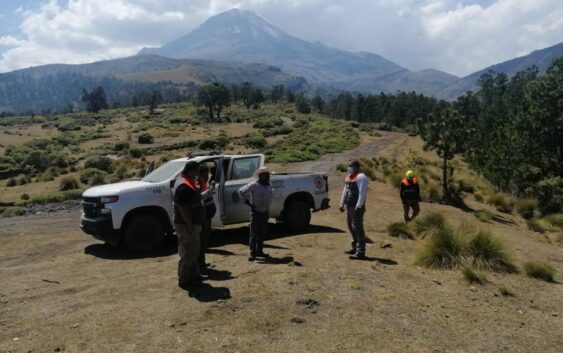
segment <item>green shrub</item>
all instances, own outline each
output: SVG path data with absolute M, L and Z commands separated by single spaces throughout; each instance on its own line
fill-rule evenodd
M 559 176 L 542 180 L 535 188 L 536 193 L 538 196 L 538 207 L 542 214 L 557 213 L 563 212 L 563 178 Z
M 463 274 L 465 279 L 470 283 L 473 283 L 482 284 L 486 283 L 486 275 L 483 273 L 478 273 L 473 270 L 469 267 L 465 267 L 463 270 Z
M 36 172 L 41 172 L 45 170 L 50 166 L 50 162 L 48 157 L 46 153 L 41 151 L 32 151 L 26 157 L 22 164 L 29 166 Z
M 511 213 L 513 209 L 514 205 L 511 199 L 507 196 L 501 193 L 496 193 L 492 195 L 487 199 L 488 203 L 494 206 L 500 212 L 507 213 Z
M 110 158 L 103 156 L 96 156 L 86 161 L 84 165 L 85 169 L 87 169 L 94 168 L 108 173 L 112 173 L 113 171 L 113 162 Z
M 28 200 L 30 199 L 30 195 L 26 193 L 25 193 L 20 196 L 20 200 Z
M 504 287 L 500 287 L 499 289 L 499 293 L 504 296 L 509 296 L 513 297 L 516 295 L 508 288 Z
M 493 216 L 494 215 L 489 212 L 484 210 L 479 210 L 474 212 L 474 216 L 480 221 L 486 223 L 490 222 L 492 220 Z
M 24 175 L 25 176 L 21 176 L 18 180 L 18 184 L 21 185 L 25 185 L 31 182 L 31 177 Z
M 524 266 L 526 273 L 529 277 L 539 279 L 548 282 L 555 282 L 554 277 L 556 272 L 553 267 L 547 264 L 543 263 L 526 263 Z
M 413 223 L 413 227 L 414 231 L 419 237 L 424 238 L 430 235 L 434 232 L 441 227 L 445 226 L 445 220 L 442 214 L 436 212 L 432 212 L 424 216 L 417 218 Z
M 248 134 L 242 138 L 243 145 L 248 148 L 258 149 L 266 147 L 267 143 L 266 139 L 264 137 L 261 133 L 251 133 L 249 134 Z
M 464 245 L 465 246 L 463 238 L 455 229 L 448 225 L 443 226 L 445 227 L 440 227 L 433 235 L 426 240 L 426 242 L 418 253 L 416 259 L 416 263 L 423 266 L 431 268 L 455 268 L 461 266 L 463 262 Z
M 138 143 L 143 144 L 152 144 L 154 140 L 154 138 L 151 134 L 147 133 L 143 133 L 138 136 Z
M 6 183 L 6 186 L 9 187 L 13 187 L 18 185 L 18 183 L 16 179 L 16 178 L 11 177 L 13 178 L 8 179 Z
M 80 174 L 80 181 L 84 184 L 93 186 L 95 185 L 99 185 L 105 183 L 105 178 L 107 177 L 107 173 L 104 171 L 94 168 L 89 168 L 82 170 Z
M 396 237 L 406 239 L 413 239 L 415 238 L 413 234 L 410 230 L 407 224 L 403 222 L 397 222 L 390 224 L 387 228 L 388 234 L 393 237 Z
M 129 155 L 133 158 L 141 158 L 143 155 L 143 151 L 141 149 L 135 148 L 131 148 L 129 151 Z
M 557 226 L 558 227 L 563 228 L 563 213 L 555 213 L 557 214 L 552 214 L 544 218 L 547 222 L 553 226 Z
M 472 264 L 475 268 L 498 272 L 505 272 L 512 273 L 517 271 L 515 266 L 511 260 L 508 252 L 503 242 L 488 231 L 478 231 L 469 241 L 467 245 L 467 252 L 472 260 Z
M 65 191 L 69 190 L 78 189 L 80 186 L 77 180 L 73 177 L 66 177 L 61 180 L 59 188 L 60 191 Z
M 544 233 L 545 231 L 545 229 L 539 220 L 535 218 L 531 218 L 533 219 L 526 220 L 526 222 L 528 229 L 532 230 L 532 231 L 540 233 Z
M 534 212 L 537 206 L 538 202 L 537 200 L 533 199 L 520 199 L 515 202 L 515 206 L 517 211 L 522 217 L 526 219 L 530 219 L 534 217 Z
M 266 119 L 262 119 L 258 120 L 253 124 L 253 128 L 258 129 L 270 129 L 279 126 L 283 125 L 283 120 L 280 118 L 268 118 Z
M 291 127 L 287 126 L 281 126 L 275 128 L 267 129 L 263 131 L 263 135 L 266 137 L 280 135 L 287 135 L 294 131 Z
M 82 195 L 82 190 L 70 190 L 68 191 L 54 193 L 35 196 L 28 200 L 18 202 L 17 205 L 20 206 L 26 206 L 34 204 L 38 204 L 55 203 L 61 202 L 69 200 L 77 200 L 81 199 Z
M 114 145 L 113 150 L 116 151 L 120 151 L 127 150 L 130 148 L 130 144 L 127 142 L 119 142 L 115 144 Z
M 221 150 L 225 148 L 229 143 L 229 139 L 228 136 L 224 135 L 217 135 L 217 136 L 206 139 L 200 141 L 198 147 L 203 150 Z
M 26 214 L 26 210 L 24 208 L 20 207 L 7 207 L 3 208 L 0 208 L 0 215 L 3 217 L 7 217 L 22 216 Z

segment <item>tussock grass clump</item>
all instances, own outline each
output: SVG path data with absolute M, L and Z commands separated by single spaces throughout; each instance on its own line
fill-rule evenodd
M 443 200 L 443 191 L 441 186 L 437 184 L 429 183 L 426 187 L 422 187 L 421 190 L 421 197 L 424 202 L 433 203 L 437 203 Z
M 514 205 L 512 201 L 509 197 L 504 194 L 500 193 L 496 193 L 494 194 L 489 196 L 487 200 L 488 203 L 492 205 L 500 212 L 507 213 L 511 213 L 513 209 Z
M 508 288 L 504 287 L 500 287 L 499 289 L 499 293 L 504 296 L 508 296 L 513 297 L 516 295 Z
M 474 216 L 480 221 L 486 223 L 490 222 L 492 220 L 493 216 L 490 212 L 483 210 L 479 210 L 474 212 Z
M 430 235 L 439 228 L 444 226 L 446 222 L 442 214 L 437 212 L 433 212 L 421 217 L 416 219 L 413 223 L 413 230 L 419 237 L 424 238 Z
M 79 182 L 73 177 L 66 177 L 61 180 L 59 187 L 59 190 L 62 191 L 77 189 L 80 187 Z
M 409 228 L 409 227 L 406 223 L 402 222 L 397 222 L 390 224 L 387 228 L 388 234 L 393 237 L 396 237 L 406 239 L 414 239 L 415 237 L 414 235 Z
M 526 221 L 526 222 L 528 229 L 532 230 L 532 231 L 540 233 L 544 233 L 545 231 L 545 229 L 541 223 L 537 218 L 533 218 Z
M 553 226 L 557 226 L 558 227 L 563 228 L 563 213 L 555 213 L 557 214 L 552 214 L 544 218 L 545 220 L 546 221 Z
M 495 237 L 494 235 L 487 231 L 480 230 L 470 239 L 467 245 L 467 250 L 468 254 L 472 260 L 472 264 L 475 268 L 498 272 L 505 272 L 512 273 L 518 271 L 512 262 L 504 244 L 500 239 Z
M 416 259 L 416 263 L 420 265 L 432 268 L 438 268 L 447 269 L 460 267 L 463 263 L 463 258 L 465 245 L 464 240 L 460 233 L 454 228 L 448 225 L 439 228 L 427 241 L 427 242 L 419 252 Z
M 476 192 L 475 194 L 474 192 L 474 197 L 477 202 L 483 203 L 485 199 L 483 195 L 480 193 Z
M 547 264 L 543 263 L 526 263 L 524 266 L 526 273 L 529 277 L 539 279 L 548 282 L 555 282 L 554 278 L 556 270 L 551 266 Z
M 533 199 L 519 199 L 521 200 L 517 200 L 515 204 L 517 212 L 524 218 L 526 219 L 530 219 L 534 217 L 534 212 L 537 206 L 538 202 L 537 200 Z
M 486 279 L 486 275 L 483 273 L 478 273 L 469 267 L 465 267 L 463 270 L 463 274 L 465 279 L 470 283 L 484 284 L 487 280 Z

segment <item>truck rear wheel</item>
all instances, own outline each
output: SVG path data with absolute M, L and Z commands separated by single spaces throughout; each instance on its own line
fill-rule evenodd
M 126 249 L 136 253 L 142 253 L 157 249 L 162 245 L 165 238 L 165 231 L 164 227 L 158 218 L 150 215 L 141 214 L 136 216 L 128 222 L 123 236 L 124 244 Z
M 309 226 L 311 218 L 311 213 L 309 205 L 305 202 L 301 200 L 294 200 L 289 203 L 284 210 L 283 215 L 283 220 L 285 225 L 291 230 L 296 231 L 300 231 L 305 229 Z

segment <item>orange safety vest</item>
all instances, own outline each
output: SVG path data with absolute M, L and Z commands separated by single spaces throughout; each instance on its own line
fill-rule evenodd
M 346 182 L 355 182 L 355 180 L 360 173 L 358 172 L 356 172 L 356 173 L 348 175 L 347 177 L 346 175 Z
M 181 177 L 183 181 L 183 183 L 193 190 L 196 191 L 198 190 L 196 184 L 188 178 L 181 174 Z
M 412 180 L 413 183 L 411 185 L 406 178 L 402 180 L 402 184 L 406 186 L 412 185 L 416 185 L 417 184 L 417 180 L 415 176 Z

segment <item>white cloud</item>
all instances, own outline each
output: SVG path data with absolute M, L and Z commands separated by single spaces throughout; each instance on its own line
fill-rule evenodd
M 563 40 L 563 5 L 560 0 L 489 0 L 485 1 L 453 0 L 308 0 L 79 0 L 58 1 L 52 0 L 36 10 L 17 10 L 22 19 L 20 36 L 0 36 L 0 45 L 9 47 L 0 58 L 0 72 L 31 66 L 57 62 L 80 63 L 135 54 L 142 46 L 158 46 L 184 35 L 212 15 L 236 7 L 254 10 L 273 24 L 293 35 L 312 41 L 319 40 L 330 46 L 357 51 L 372 51 L 411 69 L 435 68 L 462 75 L 540 48 L 555 44 Z

